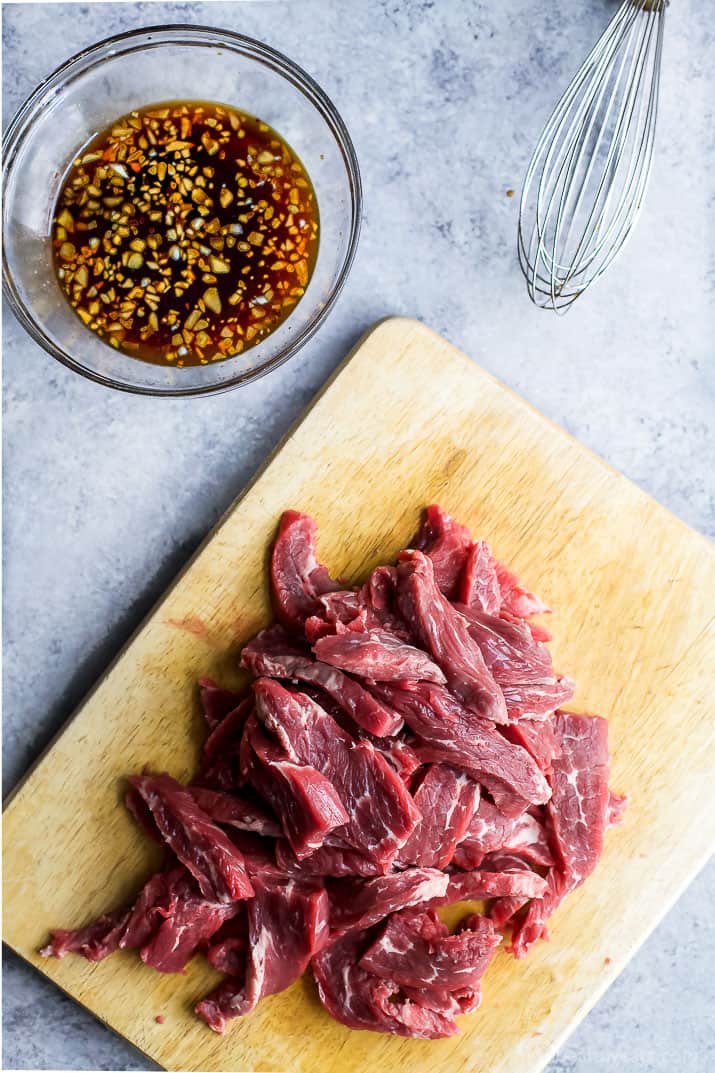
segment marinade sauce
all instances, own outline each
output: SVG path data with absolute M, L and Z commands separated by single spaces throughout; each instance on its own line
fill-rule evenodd
M 286 319 L 305 292 L 315 264 L 319 239 L 318 207 L 312 184 L 299 158 L 277 132 L 260 120 L 224 105 L 209 102 L 179 101 L 155 104 L 122 117 L 89 143 L 74 161 L 58 196 L 52 235 L 56 273 L 63 292 L 86 326 L 114 348 L 143 361 L 180 366 L 198 365 L 234 356 L 260 342 Z

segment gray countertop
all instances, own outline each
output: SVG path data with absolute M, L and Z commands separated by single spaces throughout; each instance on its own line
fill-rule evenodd
M 9 4 L 4 6 L 4 106 L 6 122 L 38 81 L 76 50 L 111 33 L 164 21 L 207 23 L 254 35 L 289 53 L 320 82 L 337 104 L 355 140 L 365 187 L 365 219 L 360 251 L 346 288 L 323 330 L 285 368 L 239 392 L 193 401 L 152 400 L 113 393 L 73 375 L 37 348 L 7 312 L 4 324 L 5 656 L 4 791 L 18 779 L 354 341 L 373 321 L 392 313 L 423 319 L 696 528 L 713 533 L 713 355 L 715 331 L 713 76 L 713 31 L 695 0 L 677 0 L 669 12 L 656 165 L 645 211 L 630 247 L 601 284 L 564 319 L 531 308 L 515 260 L 516 196 L 530 152 L 554 102 L 616 6 L 607 0 L 439 0 L 435 2 L 309 0 L 298 3 Z M 702 1073 L 715 1067 L 712 1024 L 715 868 L 705 870 L 549 1066 L 551 1073 Z M 15 957 L 5 953 L 3 1068 L 147 1069 L 147 1061 Z

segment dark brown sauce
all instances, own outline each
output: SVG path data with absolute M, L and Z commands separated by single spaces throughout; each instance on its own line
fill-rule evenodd
M 60 286 L 83 322 L 107 343 L 134 357 L 157 364 L 199 365 L 233 356 L 259 343 L 288 317 L 306 290 L 317 258 L 319 222 L 317 201 L 309 177 L 294 151 L 272 128 L 246 113 L 211 102 L 176 101 L 156 104 L 122 117 L 90 142 L 76 158 L 60 191 L 53 224 L 54 261 Z

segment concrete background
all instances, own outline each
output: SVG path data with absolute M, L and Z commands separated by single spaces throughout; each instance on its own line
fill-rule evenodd
M 692 525 L 713 533 L 714 205 L 713 31 L 696 0 L 678 0 L 669 11 L 656 164 L 645 210 L 630 247 L 601 284 L 563 319 L 530 307 L 514 255 L 519 186 L 534 142 L 555 101 L 616 8 L 610 0 L 445 0 L 433 2 L 303 0 L 299 3 L 165 3 L 4 5 L 4 122 L 40 80 L 75 51 L 111 33 L 166 21 L 214 24 L 253 35 L 290 54 L 320 82 L 337 104 L 355 140 L 365 187 L 365 222 L 358 258 L 340 302 L 319 334 L 286 368 L 243 390 L 202 401 L 151 400 L 112 393 L 67 371 L 35 346 L 6 310 L 4 329 L 5 660 L 4 791 L 20 777 L 353 342 L 378 318 L 390 314 L 418 315 Z M 701 1073 L 714 1068 L 713 985 L 715 867 L 708 867 L 549 1066 L 550 1073 Z M 3 1068 L 146 1069 L 148 1062 L 14 956 L 5 955 Z

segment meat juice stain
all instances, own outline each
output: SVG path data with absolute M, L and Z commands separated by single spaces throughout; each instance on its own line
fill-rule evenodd
M 60 287 L 82 321 L 110 346 L 138 359 L 162 365 L 194 366 L 234 356 L 264 340 L 288 317 L 305 292 L 316 263 L 319 239 L 318 204 L 310 178 L 295 152 L 273 128 L 244 112 L 213 102 L 175 101 L 156 104 L 127 114 L 94 138 L 75 159 L 61 187 L 53 221 L 54 264 Z

